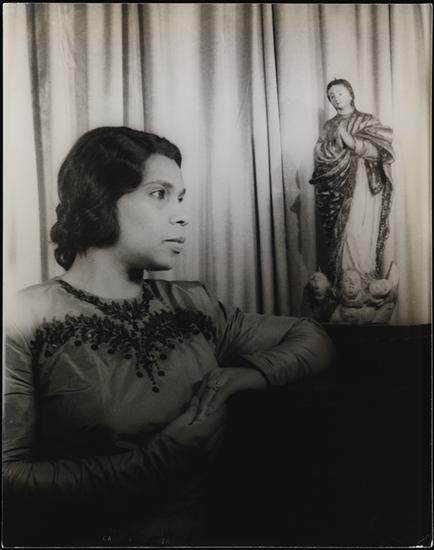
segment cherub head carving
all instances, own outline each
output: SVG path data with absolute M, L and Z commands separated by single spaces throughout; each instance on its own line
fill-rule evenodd
M 309 290 L 312 298 L 318 301 L 322 300 L 326 295 L 328 290 L 331 289 L 331 284 L 326 275 L 320 271 L 318 271 L 313 273 L 309 280 L 308 285 Z
M 367 288 L 367 281 L 363 275 L 358 271 L 354 269 L 347 269 L 341 276 L 339 287 L 342 305 L 349 307 L 362 307 L 366 302 L 368 297 L 366 292 Z
M 363 289 L 362 282 L 362 278 L 360 273 L 356 270 L 352 269 L 348 269 L 343 273 L 341 281 L 341 291 L 343 296 L 347 298 L 352 299 L 356 298 Z
M 378 299 L 383 299 L 388 295 L 392 288 L 390 281 L 386 279 L 378 279 L 376 280 L 372 280 L 369 284 L 368 290 L 372 297 Z

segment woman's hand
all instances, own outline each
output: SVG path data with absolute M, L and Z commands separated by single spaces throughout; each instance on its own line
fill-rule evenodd
M 177 442 L 187 446 L 200 446 L 206 448 L 212 448 L 215 442 L 221 435 L 226 415 L 226 409 L 223 405 L 211 415 L 206 416 L 199 421 L 196 419 L 199 406 L 199 398 L 194 395 L 186 411 L 180 415 L 165 428 L 162 433 L 168 435 Z
M 338 135 L 341 139 L 342 141 L 349 149 L 354 150 L 356 145 L 354 139 L 351 135 L 344 127 L 340 126 L 338 128 Z
M 199 402 L 195 422 L 201 421 L 209 415 L 211 415 L 223 405 L 229 396 L 239 391 L 251 389 L 264 389 L 267 385 L 266 379 L 259 371 L 249 368 L 215 368 L 208 373 L 203 379 L 197 395 Z

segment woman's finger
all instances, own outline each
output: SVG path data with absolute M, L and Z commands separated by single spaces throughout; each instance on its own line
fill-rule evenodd
M 190 402 L 189 406 L 185 414 L 187 415 L 189 424 L 192 424 L 197 414 L 197 412 L 199 404 L 199 400 L 197 396 L 193 396 L 193 397 Z
M 206 391 L 206 388 L 208 383 L 209 375 L 206 375 L 202 381 L 197 392 L 196 393 L 197 398 L 198 397 L 200 403 Z
M 214 378 L 218 376 L 218 375 L 221 371 L 221 369 L 214 368 L 206 374 L 203 378 L 201 382 L 198 390 L 196 394 L 199 398 L 199 400 L 202 398 L 206 390 L 207 386 L 211 384 L 211 380 Z
M 208 408 L 213 400 L 215 396 L 216 390 L 209 387 L 207 387 L 200 401 L 197 412 L 196 417 L 197 420 L 201 420 L 206 416 Z
M 203 403 L 209 399 L 207 396 L 207 387 L 209 379 L 209 374 L 204 377 L 204 378 L 201 383 L 199 388 L 196 393 L 196 395 L 198 399 L 198 403 L 196 415 L 197 417 L 203 408 Z
M 220 375 L 222 374 L 220 369 L 214 369 L 204 381 L 198 393 L 199 402 L 198 411 L 196 417 L 197 420 L 201 420 L 207 415 L 207 411 L 209 407 L 215 398 L 216 394 L 220 391 L 220 389 L 224 383 L 224 378 Z
M 228 398 L 232 393 L 230 385 L 227 385 L 219 390 L 215 395 L 208 405 L 207 410 L 207 414 L 212 414 L 224 404 Z

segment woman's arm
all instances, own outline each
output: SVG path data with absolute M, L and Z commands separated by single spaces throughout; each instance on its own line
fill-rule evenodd
M 205 447 L 210 435 L 216 431 L 221 423 L 221 418 L 215 417 L 202 424 L 191 426 L 198 403 L 192 403 L 187 411 L 174 420 L 164 431 L 156 435 L 146 447 L 140 447 L 110 456 L 92 456 L 76 458 L 55 458 L 48 460 L 36 459 L 37 435 L 37 405 L 32 358 L 18 339 L 7 338 L 6 344 L 4 391 L 3 457 L 3 485 L 6 499 L 12 499 L 21 504 L 28 502 L 38 505 L 54 503 L 89 502 L 89 499 L 100 499 L 106 497 L 139 495 L 152 497 L 159 494 L 168 483 L 182 472 L 191 471 L 196 458 L 201 457 L 206 451 Z
M 309 319 L 251 314 L 247 314 L 238 309 L 226 309 L 214 296 L 208 294 L 213 302 L 217 327 L 217 345 L 216 354 L 219 362 L 224 368 L 212 370 L 204 380 L 199 391 L 201 403 L 198 418 L 202 418 L 206 408 L 210 413 L 225 401 L 229 395 L 245 389 L 261 389 L 267 386 L 281 386 L 322 371 L 329 365 L 332 357 L 332 347 L 330 339 L 320 325 Z
M 228 313 L 228 318 L 220 352 L 220 359 L 224 364 L 228 364 L 232 358 L 241 358 L 256 367 L 264 376 L 270 385 L 283 385 L 321 371 L 327 367 L 331 359 L 332 349 L 330 339 L 320 325 L 309 319 L 278 316 L 272 316 L 242 313 L 238 308 Z

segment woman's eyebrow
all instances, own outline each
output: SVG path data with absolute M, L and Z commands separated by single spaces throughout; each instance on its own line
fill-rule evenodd
M 171 191 L 176 187 L 171 183 L 165 180 L 151 180 L 153 181 L 146 182 L 145 181 L 144 186 L 146 186 L 158 184 L 163 186 L 166 190 Z M 187 189 L 183 188 L 182 188 L 179 194 L 181 196 L 185 195 Z
M 142 183 L 146 186 L 156 184 L 160 184 L 166 187 L 173 187 L 173 184 L 165 180 L 150 180 L 152 181 L 147 181 Z

